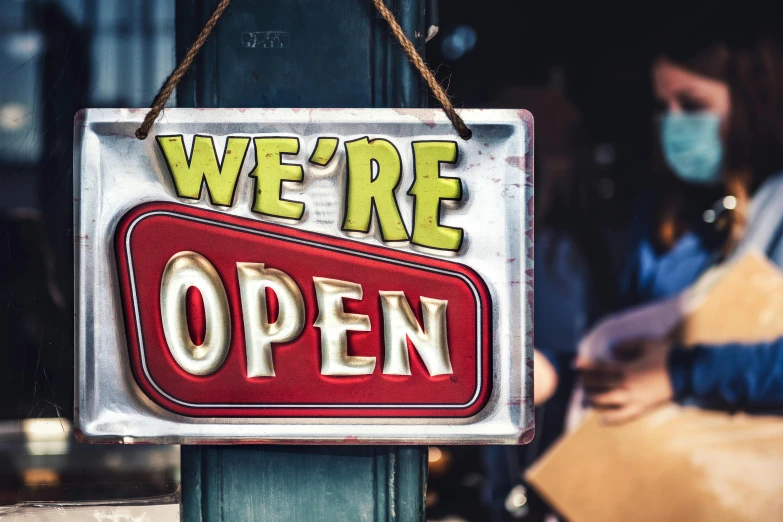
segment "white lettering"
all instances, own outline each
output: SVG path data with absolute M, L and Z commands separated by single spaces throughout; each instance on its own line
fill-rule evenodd
M 253 263 L 237 263 L 237 272 L 239 281 L 245 336 L 248 377 L 270 377 L 275 375 L 272 353 L 272 343 L 283 343 L 295 339 L 303 331 L 305 314 L 304 302 L 299 288 L 290 276 L 281 271 L 273 269 L 265 269 L 263 264 Z M 279 307 L 278 317 L 273 323 L 269 323 L 265 288 L 270 288 L 276 295 Z
M 424 331 L 419 324 L 403 292 L 393 291 L 381 291 L 380 295 L 383 311 L 385 354 L 383 374 L 411 375 L 407 341 L 408 337 L 421 357 L 430 375 L 453 374 L 448 348 L 446 314 L 447 301 L 424 297 L 420 298 L 424 327 Z
M 178 365 L 189 374 L 201 376 L 211 374 L 219 369 L 227 356 L 231 337 L 231 332 L 228 301 L 223 284 L 216 270 L 210 262 L 198 253 L 187 251 L 176 253 L 169 261 L 164 269 L 160 291 L 160 306 L 165 338 L 169 349 Z M 191 338 L 187 323 L 187 291 L 191 286 L 196 287 L 203 298 L 206 320 L 206 331 L 202 345 L 195 345 Z
M 365 315 L 346 313 L 343 308 L 342 298 L 361 299 L 363 294 L 361 285 L 355 283 L 325 278 L 313 277 L 317 296 L 319 315 L 313 325 L 321 330 L 322 374 L 344 376 L 373 374 L 376 362 L 375 357 L 350 356 L 347 353 L 347 331 L 371 331 L 369 316 Z

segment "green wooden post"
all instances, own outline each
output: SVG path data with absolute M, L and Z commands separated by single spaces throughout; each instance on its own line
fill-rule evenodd
M 181 107 L 423 107 L 428 99 L 423 84 L 377 14 L 370 0 L 234 0 L 178 89 L 177 104 Z M 187 522 L 318 521 L 423 521 L 426 483 L 426 447 L 402 446 L 182 446 L 183 519 Z M 218 0 L 177 0 L 177 55 L 180 60 L 215 7 Z M 428 25 L 425 0 L 386 0 L 408 35 L 422 52 Z
M 182 446 L 182 461 L 183 516 L 185 521 L 257 521 L 272 522 L 313 521 L 419 521 L 424 519 L 424 496 L 426 481 L 426 450 L 420 447 L 360 446 Z

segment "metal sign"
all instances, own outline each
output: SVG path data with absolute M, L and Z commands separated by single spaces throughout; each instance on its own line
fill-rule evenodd
M 77 113 L 75 155 L 77 294 L 77 426 L 84 438 L 93 441 L 208 443 L 299 441 L 311 443 L 519 443 L 532 438 L 532 117 L 524 111 L 462 111 L 474 134 L 468 142 L 455 137 L 447 119 L 438 110 L 345 109 L 168 109 L 145 142 L 132 135 L 143 115 L 142 111 L 91 109 Z

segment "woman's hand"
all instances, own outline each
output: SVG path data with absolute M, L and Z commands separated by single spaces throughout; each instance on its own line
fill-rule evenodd
M 637 340 L 618 345 L 614 350 L 615 361 L 603 362 L 578 360 L 576 366 L 581 375 L 588 402 L 593 407 L 601 412 L 602 418 L 606 423 L 620 423 L 629 421 L 657 406 L 673 399 L 673 389 L 666 363 L 671 346 L 671 342 L 660 340 Z
M 558 382 L 558 377 L 554 368 L 547 358 L 537 350 L 534 350 L 534 404 L 537 406 L 549 400 L 556 390 Z

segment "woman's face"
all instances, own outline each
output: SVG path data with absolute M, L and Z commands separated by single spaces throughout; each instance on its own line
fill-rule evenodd
M 727 124 L 730 111 L 730 95 L 728 85 L 724 82 L 712 79 L 687 70 L 669 61 L 663 59 L 656 62 L 652 71 L 653 86 L 656 98 L 664 110 L 673 113 L 711 112 L 719 117 L 721 122 L 721 134 L 725 137 Z
M 715 185 L 720 180 L 724 158 L 723 146 L 727 140 L 730 109 L 730 98 L 728 85 L 693 72 L 666 60 L 659 60 L 653 67 L 653 84 L 656 97 L 666 113 L 660 121 L 661 142 L 663 154 L 674 174 L 686 183 L 698 185 Z

